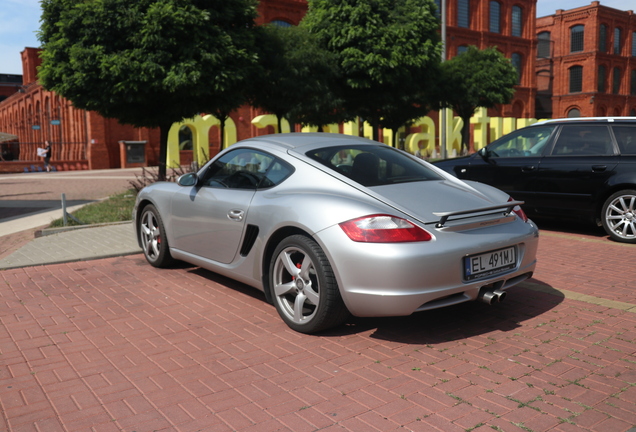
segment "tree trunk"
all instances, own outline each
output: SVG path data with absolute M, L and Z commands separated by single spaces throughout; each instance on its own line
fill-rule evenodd
M 167 156 L 168 138 L 168 134 L 171 127 L 173 123 L 168 123 L 160 125 L 160 144 L 159 149 L 158 172 L 158 181 L 165 181 L 166 179 Z
M 469 142 L 470 138 L 470 119 L 473 115 L 466 117 L 462 117 L 463 123 L 461 134 L 462 136 L 462 143 L 460 151 L 462 153 L 464 153 L 464 149 L 466 154 L 468 153 Z
M 225 123 L 229 115 L 225 115 L 222 119 L 218 119 L 220 120 L 220 144 L 219 151 L 221 151 L 224 149 L 225 129 Z

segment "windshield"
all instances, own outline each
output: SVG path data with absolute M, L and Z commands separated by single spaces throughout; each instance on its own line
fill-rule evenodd
M 371 146 L 365 145 L 345 145 L 341 146 L 324 148 L 310 151 L 306 155 L 333 170 L 366 187 L 386 185 L 408 182 L 436 180 L 443 180 L 441 176 L 426 166 L 394 148 L 384 145 Z

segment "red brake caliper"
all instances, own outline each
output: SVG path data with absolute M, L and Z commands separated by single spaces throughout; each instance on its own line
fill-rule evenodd
M 296 266 L 299 270 L 301 267 L 301 263 L 297 263 Z M 292 280 L 295 280 L 295 276 L 292 276 Z

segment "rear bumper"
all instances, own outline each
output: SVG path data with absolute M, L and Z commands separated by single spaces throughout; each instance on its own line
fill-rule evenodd
M 435 239 L 430 242 L 391 244 L 356 243 L 348 239 L 338 226 L 320 233 L 319 239 L 328 255 L 338 282 L 343 300 L 352 314 L 361 317 L 401 316 L 478 299 L 481 291 L 505 290 L 531 277 L 536 267 L 536 255 L 538 244 L 538 230 L 534 223 L 516 222 L 463 233 L 435 233 Z M 509 271 L 476 281 L 465 281 L 463 274 L 463 260 L 465 256 L 506 247 L 514 245 L 518 248 L 517 266 Z

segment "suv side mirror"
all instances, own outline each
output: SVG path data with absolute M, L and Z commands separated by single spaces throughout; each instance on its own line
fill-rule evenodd
M 478 153 L 484 160 L 488 161 L 489 157 L 490 157 L 490 153 L 487 147 L 482 147 L 478 152 Z

